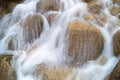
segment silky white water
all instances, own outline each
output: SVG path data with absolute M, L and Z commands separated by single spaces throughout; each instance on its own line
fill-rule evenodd
M 81 21 L 85 21 L 84 16 L 89 13 L 88 9 L 87 8 L 87 3 L 86 3 L 81 0 L 60 0 L 61 3 L 64 3 L 64 8 L 61 4 L 58 11 L 48 11 L 43 14 L 39 12 L 36 12 L 36 5 L 39 0 L 27 0 L 22 3 L 17 5 L 14 9 L 13 12 L 3 17 L 0 22 L 0 55 L 11 54 L 13 55 L 12 65 L 15 69 L 17 76 L 17 80 L 42 80 L 42 75 L 36 76 L 32 74 L 34 74 L 34 70 L 41 64 L 45 64 L 48 66 L 67 66 L 66 62 L 70 62 L 71 60 L 70 58 L 65 51 L 66 49 L 66 45 L 64 37 L 65 37 L 67 27 L 69 22 L 76 19 Z M 119 57 L 115 57 L 113 51 L 113 47 L 112 38 L 115 33 L 120 29 L 118 25 L 111 26 L 111 24 L 115 24 L 115 22 L 119 19 L 116 17 L 111 15 L 109 12 L 110 5 L 113 5 L 112 0 L 100 0 L 104 5 L 104 9 L 102 10 L 107 16 L 108 20 L 105 24 L 104 26 L 101 26 L 97 24 L 97 23 L 93 21 L 89 21 L 89 23 L 93 24 L 99 29 L 102 34 L 104 38 L 104 47 L 101 56 L 96 60 L 89 61 L 82 67 L 73 67 L 72 71 L 67 75 L 65 80 L 76 80 L 105 80 L 105 79 L 112 71 L 116 65 L 119 59 Z M 43 22 L 43 28 L 40 36 L 32 43 L 28 43 L 24 41 L 26 38 L 25 34 L 23 32 L 24 27 L 23 29 L 21 23 L 21 22 L 26 20 L 29 15 L 33 15 L 36 14 L 42 16 Z M 54 21 L 50 24 L 45 16 L 46 15 L 52 14 L 53 13 L 58 15 L 57 16 Z M 15 50 L 8 50 L 8 44 L 10 40 L 10 39 L 15 38 L 14 41 Z M 105 58 L 107 61 L 102 65 L 100 64 L 101 60 Z M 34 35 L 38 33 L 33 31 L 32 34 Z M 27 33 L 30 31 L 26 32 L 26 35 L 30 35 Z

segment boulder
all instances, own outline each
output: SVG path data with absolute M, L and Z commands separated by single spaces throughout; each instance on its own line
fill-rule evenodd
M 16 80 L 16 75 L 14 69 L 12 67 L 10 61 L 11 63 L 12 56 L 10 55 L 2 55 L 4 56 L 0 56 L 0 80 Z
M 118 63 L 111 74 L 109 80 L 120 80 L 120 60 Z
M 93 60 L 97 59 L 101 54 L 103 49 L 104 44 L 104 40 L 102 35 L 100 31 L 94 26 L 89 24 L 90 23 L 84 22 L 83 22 L 75 20 L 75 21 L 70 22 L 70 24 L 68 26 L 67 34 L 67 38 L 66 43 L 68 43 L 68 54 L 72 59 L 72 65 L 81 65 L 85 63 L 86 61 Z
M 53 13 L 49 14 L 46 16 L 49 23 L 51 26 L 51 23 L 55 21 L 55 20 L 58 15 L 58 13 Z
M 119 20 L 120 18 L 120 13 L 118 16 Z
M 37 3 L 36 8 L 37 12 L 39 12 L 43 13 L 49 11 L 58 11 L 59 9 L 59 0 L 41 0 Z
M 89 2 L 93 0 L 83 0 L 83 1 L 88 3 Z
M 16 0 L 18 1 L 14 0 L 4 0 L 6 1 L 2 0 L 0 2 L 0 19 L 7 14 L 11 12 L 18 3 L 22 2 L 22 0 Z
M 98 13 L 103 7 L 103 6 L 102 2 L 101 2 L 97 0 L 93 0 L 88 3 L 88 8 L 90 12 L 94 13 Z
M 107 20 L 107 18 L 105 14 L 101 12 L 95 15 L 91 13 L 86 14 L 84 17 L 85 20 L 89 21 L 93 21 L 97 23 L 98 25 L 103 26 Z
M 102 12 L 98 14 L 98 19 L 99 17 L 100 21 L 105 22 L 107 22 L 107 17 L 104 12 Z
M 115 3 L 120 3 L 120 0 L 112 0 L 114 4 Z
M 42 65 L 41 64 L 37 70 L 37 73 L 35 73 L 39 75 L 37 76 L 42 75 L 42 80 L 66 80 L 66 79 L 68 75 L 68 73 L 69 75 L 71 71 L 72 73 L 72 69 L 64 66 L 65 67 L 61 66 L 50 66 L 46 65 L 48 66 Z
M 20 24 L 23 29 L 23 33 L 24 35 L 22 36 L 25 36 L 25 40 L 31 43 L 33 40 L 39 37 L 40 37 L 41 31 L 42 33 L 43 25 L 43 20 L 42 16 L 36 13 L 34 13 L 29 15 L 28 15 L 25 20 L 23 20 Z
M 7 9 L 1 8 L 0 9 L 0 19 L 4 16 L 9 12 Z
M 110 11 L 111 14 L 115 16 L 116 15 L 120 13 L 120 6 L 112 6 L 109 11 Z
M 8 45 L 8 49 L 12 50 L 16 49 L 21 50 L 22 48 L 22 50 L 26 48 L 28 46 L 26 45 L 32 44 L 35 40 L 39 38 L 43 28 L 43 21 L 44 23 L 42 16 L 36 13 L 31 13 L 33 14 L 30 14 L 23 20 L 19 23 L 20 27 L 18 34 L 10 39 Z M 18 37 L 20 38 L 17 38 Z
M 19 2 L 20 4 L 20 1 L 18 1 L 14 2 L 16 1 L 9 3 L 8 8 L 11 12 Z
M 87 13 L 84 17 L 85 20 L 92 21 L 96 21 L 96 19 L 94 15 L 90 13 L 88 15 Z
M 113 39 L 113 45 L 114 55 L 116 56 L 120 55 L 120 31 L 118 31 L 114 34 Z

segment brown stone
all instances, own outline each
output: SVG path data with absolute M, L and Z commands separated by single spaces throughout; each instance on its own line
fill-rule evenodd
M 37 12 L 39 12 L 43 13 L 51 10 L 54 11 L 58 11 L 59 7 L 59 0 L 40 0 L 37 4 L 36 8 Z
M 113 45 L 114 55 L 116 56 L 120 55 L 120 31 L 116 32 L 113 38 Z
M 116 25 L 120 26 L 120 20 L 118 20 L 117 22 L 116 20 Z
M 33 40 L 39 37 L 40 37 L 41 31 L 42 33 L 43 25 L 43 19 L 41 15 L 35 13 L 33 14 L 28 15 L 26 19 L 24 20 L 26 21 L 21 22 L 21 25 L 23 29 L 23 35 L 24 33 L 23 37 L 24 35 L 26 39 L 25 40 L 31 43 Z
M 115 3 L 120 3 L 120 0 L 112 0 L 114 4 Z
M 92 1 L 88 3 L 88 8 L 90 12 L 94 13 L 98 13 L 103 7 L 103 6 L 102 2 L 100 2 L 96 0 L 92 0 Z
M 16 80 L 16 75 L 14 70 L 11 66 L 11 62 L 10 64 L 12 57 L 11 55 L 2 55 L 4 56 L 0 56 L 0 80 Z
M 21 27 L 20 32 L 19 30 L 19 34 L 18 34 L 9 40 L 8 47 L 8 49 L 12 50 L 17 49 L 23 49 L 21 50 L 26 49 L 27 45 L 28 44 L 32 44 L 35 40 L 39 38 L 43 28 L 43 22 L 44 24 L 42 16 L 36 13 L 31 13 L 33 14 L 30 14 L 23 20 L 19 23 Z M 19 39 L 17 38 L 19 35 Z M 21 46 L 22 45 L 24 46 Z
M 19 2 L 12 2 L 8 5 L 8 9 L 12 11 L 18 3 Z
M 107 20 L 107 16 L 103 13 L 102 12 L 98 14 L 98 18 L 103 22 L 106 22 Z
M 120 6 L 114 6 L 110 9 L 110 13 L 115 16 L 116 15 L 120 13 Z
M 3 8 L 0 8 L 0 18 L 1 18 L 6 15 L 9 11 Z
M 37 74 L 42 75 L 42 80 L 66 80 L 67 76 L 71 73 L 69 72 L 72 72 L 72 69 L 64 66 L 65 67 L 61 66 L 55 66 L 57 67 L 53 66 L 50 66 L 46 65 L 48 66 L 43 65 L 39 65 L 41 66 L 37 69 Z
M 84 16 L 84 18 L 85 20 L 90 21 L 95 21 L 98 25 L 103 26 L 107 20 L 107 18 L 105 14 L 103 13 L 99 13 L 96 15 L 95 15 L 91 13 L 90 13 Z
M 71 58 L 72 56 L 73 61 L 72 62 L 73 66 L 75 63 L 75 66 L 78 62 L 78 65 L 83 64 L 87 61 L 89 60 L 93 60 L 97 58 L 101 55 L 103 48 L 104 44 L 103 46 L 103 37 L 100 31 L 94 26 L 93 26 L 86 22 L 82 22 L 75 20 L 77 21 L 72 21 L 68 26 L 67 37 L 68 35 L 68 54 Z
M 118 16 L 119 20 L 120 18 L 120 13 Z
M 14 0 L 1 0 L 0 3 L 0 19 L 7 14 L 11 12 L 16 5 L 21 2 L 23 1 L 21 0 L 16 0 L 18 1 Z
M 56 16 L 57 18 L 57 13 L 54 13 L 47 15 L 47 19 L 50 25 L 53 21 L 55 21 Z
M 92 21 L 96 20 L 95 16 L 92 14 L 88 14 L 84 16 L 85 20 L 89 20 Z
M 83 1 L 88 3 L 89 2 L 93 0 L 83 0 Z
M 109 80 L 120 80 L 120 60 L 118 63 L 111 74 Z

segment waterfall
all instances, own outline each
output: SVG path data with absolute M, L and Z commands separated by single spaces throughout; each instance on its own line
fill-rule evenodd
M 119 26 L 115 23 L 118 19 L 117 17 L 110 14 L 109 9 L 113 4 L 112 0 L 98 0 L 103 4 L 103 8 L 100 12 L 105 14 L 107 18 L 107 20 L 103 25 L 98 18 L 98 22 L 93 20 L 89 20 L 87 21 L 84 17 L 91 12 L 88 9 L 88 4 L 82 0 L 52 0 L 39 0 L 26 0 L 22 3 L 17 5 L 12 12 L 6 15 L 1 19 L 0 24 L 0 55 L 4 55 L 9 54 L 13 55 L 13 58 L 11 62 L 12 66 L 15 70 L 17 76 L 17 80 L 49 80 L 47 79 L 42 79 L 44 78 L 41 70 L 45 70 L 43 72 L 47 70 L 48 70 L 48 74 L 47 72 L 45 73 L 51 76 L 49 77 L 54 77 L 57 73 L 58 72 L 63 71 L 63 73 L 59 73 L 64 76 L 57 75 L 61 77 L 62 78 L 58 78 L 58 80 L 107 80 L 106 78 L 108 77 L 113 70 L 119 60 L 119 57 L 114 56 L 113 47 L 113 37 L 115 33 L 119 30 L 120 30 Z M 68 40 L 70 35 L 69 34 L 68 27 L 72 21 L 74 21 L 87 22 L 86 26 L 90 26 L 88 24 L 92 25 L 93 29 L 97 30 L 102 34 L 104 42 L 103 43 L 104 45 L 102 50 L 100 56 L 94 59 L 88 59 L 90 55 L 91 56 L 95 54 L 86 54 L 91 52 L 93 48 L 96 48 L 94 46 L 90 45 L 91 46 L 91 50 L 86 52 L 87 46 L 84 46 L 85 49 L 82 49 L 83 53 L 87 53 L 83 56 L 82 57 L 86 60 L 80 60 L 80 62 L 75 62 L 75 65 L 71 63 L 74 59 L 70 56 L 68 55 L 69 51 L 67 51 L 69 47 L 69 42 Z M 57 71 L 55 75 L 52 76 L 52 72 L 54 74 L 55 69 Z M 99 21 L 101 24 L 100 26 L 98 23 Z M 97 13 L 93 15 L 97 16 Z M 40 73 L 39 69 L 40 67 L 41 71 Z M 45 76 L 48 77 L 50 76 Z M 50 78 L 53 79 L 55 78 Z

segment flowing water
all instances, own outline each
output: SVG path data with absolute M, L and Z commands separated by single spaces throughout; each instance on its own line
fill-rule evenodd
M 64 8 L 63 5 L 58 5 L 60 6 L 58 11 L 47 11 L 43 14 L 40 12 L 36 12 L 36 8 L 37 2 L 40 0 L 27 0 L 22 3 L 18 5 L 14 8 L 13 12 L 7 15 L 1 19 L 0 24 L 0 55 L 11 54 L 13 55 L 12 65 L 15 69 L 17 76 L 17 80 L 42 80 L 42 75 L 37 76 L 33 74 L 35 70 L 39 65 L 44 64 L 48 66 L 59 66 L 66 67 L 68 62 L 71 60 L 65 51 L 66 49 L 65 45 L 66 45 L 64 38 L 66 33 L 67 27 L 69 22 L 73 20 L 78 20 L 85 21 L 84 16 L 89 13 L 88 9 L 87 8 L 87 3 L 86 3 L 81 0 L 60 0 L 61 3 L 64 3 Z M 96 22 L 92 21 L 89 22 L 94 25 L 99 29 L 102 34 L 104 38 L 104 47 L 101 55 L 97 60 L 93 60 L 86 63 L 85 63 L 84 67 L 72 67 L 72 69 L 66 77 L 65 80 L 107 80 L 106 78 L 112 71 L 116 65 L 119 59 L 119 57 L 115 57 L 113 51 L 112 38 L 115 33 L 119 30 L 120 30 L 119 26 L 115 25 L 111 26 L 111 24 L 115 24 L 115 22 L 119 19 L 116 17 L 111 15 L 108 11 L 112 4 L 113 6 L 112 0 L 100 0 L 104 5 L 104 7 L 102 11 L 107 15 L 108 21 L 102 26 L 98 25 Z M 54 21 L 50 24 L 45 16 L 50 14 L 57 14 L 57 16 Z M 14 49 L 10 50 L 9 49 L 9 43 L 12 39 L 13 45 L 10 47 L 14 46 Z M 42 23 L 40 24 L 36 21 L 39 19 L 38 16 L 41 16 L 42 20 L 41 19 Z M 106 59 L 105 64 L 101 66 L 100 62 L 104 59 Z M 40 29 L 36 27 L 39 26 L 43 26 L 43 30 L 39 31 Z M 32 28 L 34 26 L 35 29 L 30 32 L 28 28 Z M 36 18 L 30 16 L 35 16 L 33 15 L 38 15 Z M 25 32 L 24 30 L 24 25 L 26 28 Z M 29 39 L 30 36 L 35 36 L 33 37 Z M 30 27 L 25 26 L 27 25 Z M 27 19 L 32 19 L 30 20 Z

